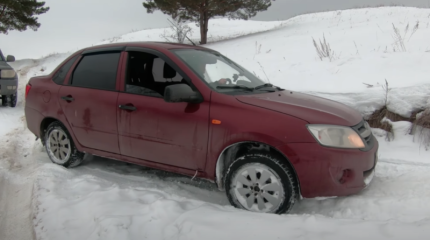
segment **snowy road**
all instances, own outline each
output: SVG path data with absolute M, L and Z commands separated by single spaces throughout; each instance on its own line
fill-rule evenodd
M 429 185 L 423 183 L 430 181 L 430 168 L 429 164 L 401 162 L 382 158 L 378 168 L 377 176 L 371 186 L 358 195 L 333 199 L 319 200 L 304 200 L 296 205 L 291 214 L 278 216 L 245 212 L 230 207 L 223 193 L 217 192 L 213 185 L 199 182 L 187 183 L 185 178 L 161 172 L 98 158 L 89 161 L 80 168 L 68 170 L 52 165 L 42 153 L 38 158 L 41 164 L 39 175 L 35 183 L 38 205 L 36 212 L 36 233 L 44 239 L 58 239 L 66 234 L 71 239 L 202 239 L 236 239 L 240 236 L 249 239 L 265 238 L 270 239 L 285 238 L 306 239 L 361 239 L 365 237 L 372 239 L 418 239 L 429 233 L 430 221 L 430 192 Z
M 35 239 L 32 223 L 31 204 L 33 182 L 27 182 L 19 184 L 12 183 L 2 176 L 0 178 L 0 239 L 28 240 Z
M 20 138 L 14 135 L 20 128 L 22 132 L 25 128 L 22 121 L 23 111 L 21 101 L 16 109 L 0 107 L 0 134 L 1 138 L 0 143 L 0 240 L 6 239 L 23 240 L 35 239 L 35 235 L 32 220 L 32 194 L 34 179 L 34 170 L 33 172 L 34 163 L 31 158 L 25 159 L 28 161 L 22 161 L 18 159 L 20 150 L 19 148 L 23 143 L 19 142 Z
M 240 237 L 255 239 L 266 237 L 270 239 L 295 237 L 297 239 L 338 239 L 342 238 L 359 239 L 366 237 L 378 239 L 419 239 L 430 232 L 430 185 L 422 183 L 430 183 L 430 164 L 424 162 L 424 158 L 429 152 L 422 153 L 421 160 L 386 158 L 388 152 L 396 151 L 383 138 L 379 138 L 381 145 L 381 157 L 375 179 L 369 188 L 354 196 L 322 200 L 303 200 L 294 207 L 292 214 L 280 216 L 245 212 L 231 207 L 223 193 L 217 191 L 213 184 L 202 181 L 192 181 L 185 177 L 101 158 L 87 156 L 84 165 L 75 169 L 65 169 L 51 163 L 39 142 L 34 141 L 34 136 L 26 130 L 22 122 L 21 126 L 9 131 L 0 142 L 1 157 L 0 164 L 1 214 L 1 234 L 8 236 L 0 239 L 31 239 L 33 232 L 30 216 L 34 216 L 33 223 L 37 239 L 202 239 L 230 239 Z M 19 115 L 14 115 L 17 121 L 23 121 Z M 0 118 L 0 126 L 4 120 Z

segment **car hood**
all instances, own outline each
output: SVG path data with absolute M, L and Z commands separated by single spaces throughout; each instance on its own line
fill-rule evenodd
M 353 126 L 358 124 L 363 118 L 359 112 L 343 104 L 327 99 L 306 94 L 288 91 L 278 91 L 280 92 L 236 96 L 237 100 L 243 103 L 259 107 L 268 109 L 290 115 L 304 120 L 312 124 L 328 124 L 346 126 Z
M 8 62 L 2 61 L 0 61 L 0 70 L 3 69 L 13 69 L 6 63 Z

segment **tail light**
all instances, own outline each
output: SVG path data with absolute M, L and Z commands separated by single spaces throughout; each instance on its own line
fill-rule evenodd
M 25 98 L 27 98 L 27 96 L 31 88 L 31 85 L 29 84 L 26 85 Z

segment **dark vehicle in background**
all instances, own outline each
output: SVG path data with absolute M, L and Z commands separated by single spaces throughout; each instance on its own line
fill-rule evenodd
M 302 198 L 341 196 L 356 194 L 368 186 L 373 178 L 377 161 L 378 142 L 372 134 L 369 126 L 358 112 L 340 103 L 313 96 L 286 90 L 264 82 L 236 63 L 216 51 L 201 47 L 177 44 L 143 42 L 114 44 L 92 47 L 78 51 L 65 60 L 50 75 L 31 78 L 26 87 L 25 113 L 28 128 L 42 141 L 52 162 L 67 167 L 78 167 L 86 153 L 209 180 L 215 182 L 220 190 L 225 191 L 229 200 L 233 206 L 255 212 L 276 213 L 288 212 L 296 201 Z
M 15 107 L 17 102 L 18 81 L 18 77 L 15 71 L 7 62 L 14 62 L 16 57 L 9 55 L 5 58 L 0 49 L 0 94 L 3 107 L 4 106 L 10 105 L 11 107 Z

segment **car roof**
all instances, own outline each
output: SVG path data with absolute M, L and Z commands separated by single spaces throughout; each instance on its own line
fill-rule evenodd
M 210 49 L 199 46 L 190 45 L 177 43 L 161 42 L 147 42 L 143 41 L 141 42 L 127 42 L 108 44 L 99 45 L 90 47 L 83 49 L 81 49 L 85 52 L 96 52 L 98 48 L 99 49 L 107 49 L 105 48 L 117 49 L 129 47 L 137 47 L 148 48 L 157 50 L 184 49 L 193 49 L 206 50 L 210 50 Z

